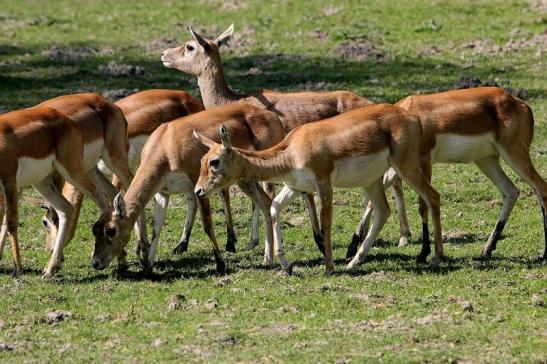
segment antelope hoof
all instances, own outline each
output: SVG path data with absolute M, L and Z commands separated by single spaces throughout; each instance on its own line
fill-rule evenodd
M 416 259 L 417 264 L 427 264 L 427 255 L 423 254 L 419 254 Z
M 153 270 L 153 266 L 152 263 L 148 262 L 145 264 L 144 265 L 142 271 L 142 273 L 145 278 L 149 278 L 152 274 Z
M 173 249 L 173 253 L 176 254 L 182 254 L 182 253 L 187 251 L 188 247 L 188 242 L 186 241 L 182 241 Z
M 491 257 L 492 255 L 492 248 L 488 246 L 487 246 L 485 247 L 484 247 L 481 253 L 481 256 L 484 257 Z
M 399 240 L 398 248 L 399 247 L 403 247 L 409 244 L 409 238 L 405 236 L 401 236 Z
M 122 273 L 126 272 L 129 268 L 129 264 L 126 262 L 119 262 L 117 267 L 116 270 L 118 273 Z
M 434 256 L 430 264 L 430 267 L 433 269 L 439 269 L 440 267 L 441 257 L 439 256 Z
M 51 277 L 57 272 L 59 268 L 58 266 L 50 267 L 49 266 L 42 272 L 41 277 L 42 279 L 46 279 Z
M 275 265 L 272 258 L 264 257 L 262 264 L 265 267 L 270 269 L 275 267 Z
M 252 239 L 247 245 L 244 250 L 246 251 L 250 251 L 252 250 L 259 245 L 259 240 L 257 239 Z
M 226 265 L 224 261 L 222 260 L 218 260 L 217 263 L 216 270 L 218 275 L 226 275 Z
M 283 267 L 283 268 L 288 275 L 291 276 L 292 276 L 293 272 L 293 263 L 290 263 L 287 267 Z
M 138 243 L 135 249 L 135 253 L 137 257 L 139 257 L 141 253 L 141 249 L 142 250 L 140 245 Z
M 232 253 L 236 253 L 236 249 L 235 244 L 233 241 L 228 241 L 226 244 L 225 250 Z
M 21 277 L 21 271 L 18 269 L 14 269 L 13 274 L 12 272 L 12 277 L 15 279 L 17 279 Z
M 362 261 L 360 261 L 359 257 L 356 256 L 348 263 L 347 268 L 349 270 L 353 269 L 362 263 Z
M 334 273 L 334 267 L 327 267 L 324 274 L 326 276 L 324 277 L 329 277 L 333 275 Z

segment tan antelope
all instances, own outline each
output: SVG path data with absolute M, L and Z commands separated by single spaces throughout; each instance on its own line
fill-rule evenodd
M 257 91 L 246 94 L 238 94 L 231 90 L 226 83 L 219 50 L 221 46 L 227 43 L 233 34 L 233 24 L 215 39 L 208 39 L 188 28 L 193 39 L 178 47 L 165 50 L 160 58 L 167 68 L 174 68 L 197 77 L 201 95 L 206 109 L 238 102 L 243 102 L 275 112 L 279 116 L 286 134 L 301 124 L 328 118 L 357 108 L 373 104 L 372 102 L 361 97 L 352 92 L 346 91 L 320 92 L 295 92 L 289 93 L 266 90 Z M 246 249 L 254 248 L 258 243 L 258 212 L 256 208 L 253 217 L 253 227 L 252 238 Z M 316 215 L 313 195 L 305 194 L 309 212 Z M 314 223 L 314 237 L 318 246 L 322 251 L 321 234 Z M 312 215 L 312 221 L 317 221 L 317 217 Z
M 421 163 L 422 159 L 421 146 L 422 132 L 419 120 L 402 109 L 388 104 L 381 104 L 354 110 L 332 118 L 303 125 L 289 133 L 281 143 L 264 151 L 246 151 L 232 147 L 227 129 L 222 126 L 220 132 L 222 140 L 222 146 L 197 132 L 195 137 L 210 149 L 201 162 L 201 171 L 195 190 L 197 195 L 203 197 L 218 189 L 236 183 L 267 180 L 284 182 L 289 193 L 280 192 L 272 204 L 272 219 L 274 231 L 275 254 L 284 269 L 291 275 L 293 265 L 283 257 L 280 226 L 275 209 L 280 209 L 294 197 L 294 192 L 317 192 L 321 202 L 320 220 L 324 243 L 326 274 L 331 275 L 334 270 L 331 241 L 333 187 L 348 188 L 365 188 L 375 209 L 373 224 L 358 253 L 349 264 L 350 268 L 362 262 L 390 213 L 382 182 L 382 175 L 392 166 L 402 178 L 409 183 L 426 202 L 432 213 L 435 237 L 435 254 L 431 264 L 437 267 L 443 254 L 440 218 L 439 195 L 430 185 L 422 170 Z M 271 259 L 273 246 L 269 245 L 265 259 Z
M 91 265 L 97 269 L 105 269 L 112 259 L 122 252 L 129 238 L 130 228 L 153 195 L 161 196 L 155 200 L 161 208 L 157 217 L 161 228 L 165 215 L 165 206 L 169 195 L 175 193 L 192 193 L 200 172 L 200 160 L 207 150 L 191 135 L 194 129 L 214 138 L 220 124 L 225 123 L 236 136 L 233 143 L 243 148 L 257 150 L 269 148 L 283 139 L 283 128 L 276 114 L 245 104 L 236 104 L 208 110 L 169 122 L 158 127 L 145 144 L 141 155 L 142 161 L 125 196 L 119 194 L 114 201 L 114 208 L 104 212 L 93 227 L 96 242 Z M 218 273 L 223 273 L 226 268 L 218 247 L 212 224 L 210 205 L 208 198 L 198 197 L 197 201 L 200 208 L 204 230 L 211 240 L 216 261 Z M 249 196 L 265 215 L 267 236 L 271 241 L 272 229 L 267 196 L 257 183 L 242 183 L 238 186 Z M 157 229 L 153 236 L 147 259 L 149 265 L 145 268 L 150 269 L 154 258 L 161 229 Z
M 97 164 L 100 159 L 120 178 L 123 187 L 129 186 L 131 174 L 127 165 L 127 123 L 120 110 L 105 99 L 95 94 L 78 94 L 58 97 L 32 108 L 15 111 L 0 116 L 0 158 L 3 162 L 0 171 L 0 182 L 4 196 L 7 234 L 11 244 L 14 262 L 14 275 L 18 276 L 21 272 L 20 253 L 18 247 L 17 229 L 18 219 L 18 190 L 26 186 L 33 186 L 56 212 L 59 220 L 59 230 L 56 237 L 50 260 L 42 276 L 51 276 L 60 266 L 64 247 L 73 234 L 75 227 L 71 225 L 71 218 L 74 209 L 61 193 L 58 184 L 54 179 L 56 173 L 76 188 L 94 200 L 101 210 L 108 209 L 108 198 L 115 194 L 116 190 L 98 169 Z M 124 265 L 123 255 L 119 255 L 120 264 Z
M 449 91 L 435 94 L 410 96 L 395 104 L 419 117 L 424 131 L 423 145 L 428 156 L 424 168 L 427 178 L 431 180 L 431 167 L 433 163 L 474 163 L 486 177 L 492 181 L 503 195 L 503 205 L 495 226 L 483 248 L 482 255 L 490 256 L 501 236 L 504 227 L 519 195 L 519 191 L 500 166 L 500 155 L 514 171 L 530 185 L 538 197 L 542 210 L 546 248 L 542 258 L 547 259 L 547 217 L 545 211 L 547 207 L 547 184 L 535 169 L 530 158 L 529 151 L 533 136 L 534 120 L 532 111 L 527 104 L 502 89 L 494 87 L 483 87 L 470 89 Z M 428 216 L 422 200 L 420 207 L 420 213 L 422 217 L 422 236 L 423 245 L 420 257 L 425 257 L 429 252 Z M 366 229 L 371 211 L 371 205 L 365 212 L 357 231 Z M 353 243 L 348 248 L 348 257 L 353 255 L 357 249 L 355 242 L 362 238 L 354 236 Z M 397 205 L 404 205 L 404 198 L 401 191 L 395 194 Z M 391 172 L 385 175 L 387 180 L 397 180 L 396 174 Z

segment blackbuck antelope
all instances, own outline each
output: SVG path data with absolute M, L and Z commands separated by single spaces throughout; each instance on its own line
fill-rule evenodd
M 125 196 L 118 194 L 114 202 L 114 208 L 104 212 L 93 227 L 96 242 L 91 265 L 97 269 L 105 269 L 111 260 L 122 252 L 129 238 L 130 229 L 137 217 L 144 209 L 148 201 L 156 194 L 157 211 L 155 220 L 158 225 L 154 230 L 150 249 L 148 251 L 146 271 L 151 269 L 165 215 L 165 210 L 170 194 L 177 193 L 194 194 L 194 185 L 198 178 L 200 169 L 200 160 L 207 150 L 192 137 L 192 131 L 197 130 L 217 140 L 217 129 L 223 122 L 235 135 L 234 143 L 241 148 L 256 150 L 266 149 L 281 141 L 284 135 L 282 126 L 276 114 L 245 104 L 235 104 L 202 112 L 172 121 L 157 128 L 145 144 L 141 157 L 141 164 Z M 198 196 L 197 201 L 200 210 L 204 229 L 212 243 L 218 272 L 222 273 L 226 270 L 213 229 L 209 199 Z M 271 238 L 272 229 L 267 196 L 257 183 L 242 183 L 238 185 L 265 214 L 267 235 Z
M 374 103 L 348 91 L 320 92 L 299 92 L 287 93 L 264 90 L 252 92 L 245 94 L 238 94 L 231 90 L 227 84 L 225 79 L 219 50 L 221 46 L 227 43 L 233 34 L 233 24 L 215 39 L 208 39 L 189 28 L 192 39 L 178 47 L 165 50 L 160 58 L 167 68 L 174 68 L 197 77 L 201 95 L 206 109 L 239 102 L 245 102 L 260 108 L 266 109 L 276 113 L 282 122 L 286 134 L 298 126 L 306 123 L 332 117 L 357 108 L 373 104 Z M 251 249 L 258 245 L 258 212 L 256 208 L 253 217 L 252 238 L 246 249 Z M 306 193 L 305 197 L 313 221 L 317 221 L 313 196 Z M 314 236 L 318 245 L 321 246 L 321 233 L 314 227 Z
M 140 164 L 140 157 L 144 144 L 151 134 L 162 124 L 184 116 L 204 110 L 202 103 L 184 91 L 157 89 L 153 89 L 136 93 L 120 100 L 115 103 L 122 111 L 127 121 L 127 130 L 129 145 L 128 164 L 133 173 Z M 188 211 L 186 220 L 179 245 L 175 248 L 176 252 L 186 250 L 196 211 L 195 198 L 187 198 Z M 46 247 L 55 239 L 58 221 L 54 211 L 47 211 L 42 219 L 47 231 L 46 238 Z M 66 184 L 62 194 L 69 200 L 75 209 L 73 220 L 77 221 L 83 198 L 82 193 Z M 142 247 L 149 247 L 146 231 L 146 226 L 143 213 L 137 220 L 138 229 L 135 229 L 137 236 L 137 252 L 140 252 Z M 228 236 L 234 236 L 231 214 L 227 212 L 227 224 Z M 109 173 L 108 168 L 100 163 L 100 170 Z M 115 175 L 113 184 L 119 187 L 117 178 Z
M 419 119 L 400 108 L 386 104 L 382 104 L 357 109 L 329 119 L 303 125 L 289 133 L 281 143 L 264 151 L 249 151 L 233 148 L 228 129 L 221 127 L 220 132 L 222 141 L 221 145 L 196 131 L 195 137 L 211 150 L 202 158 L 200 176 L 195 188 L 196 194 L 203 198 L 218 189 L 236 183 L 266 180 L 285 182 L 284 190 L 273 200 L 271 211 L 274 231 L 275 254 L 288 274 L 292 274 L 292 264 L 283 257 L 280 223 L 277 211 L 294 198 L 295 192 L 317 192 L 321 202 L 320 215 L 321 230 L 323 234 L 326 274 L 330 275 L 335 270 L 332 257 L 331 234 L 333 187 L 350 188 L 362 187 L 367 191 L 375 210 L 372 226 L 358 253 L 349 264 L 350 268 L 362 262 L 390 213 L 382 182 L 382 175 L 392 166 L 402 178 L 409 183 L 426 202 L 432 213 L 435 237 L 435 254 L 431 264 L 437 267 L 443 254 L 440 217 L 439 194 L 432 188 L 424 174 L 421 164 L 423 159 L 421 151 L 422 131 Z M 273 247 L 270 243 L 265 252 L 265 261 L 272 261 Z
M 7 233 L 11 244 L 14 262 L 14 276 L 21 273 L 20 257 L 17 234 L 18 214 L 18 192 L 21 187 L 33 186 L 56 212 L 59 226 L 50 260 L 42 276 L 51 276 L 60 266 L 64 247 L 74 233 L 75 226 L 71 226 L 74 207 L 62 196 L 56 174 L 80 191 L 94 200 L 102 211 L 108 209 L 108 199 L 116 193 L 115 189 L 98 169 L 97 164 L 100 159 L 119 177 L 123 187 L 127 188 L 131 180 L 131 174 L 127 165 L 127 123 L 120 110 L 103 98 L 94 94 L 78 94 L 58 97 L 32 108 L 15 111 L 0 116 L 0 157 L 2 164 L 0 171 L 0 183 L 2 187 L 5 207 Z M 120 255 L 120 264 L 125 264 L 122 253 Z
M 500 166 L 500 155 L 515 172 L 528 183 L 539 198 L 544 223 L 545 245 L 543 259 L 547 259 L 547 217 L 545 211 L 547 207 L 547 184 L 535 169 L 530 158 L 529 152 L 533 137 L 534 120 L 532 111 L 527 104 L 502 89 L 493 87 L 450 91 L 436 94 L 411 96 L 399 101 L 396 105 L 419 117 L 424 131 L 423 146 L 427 157 L 424 161 L 424 171 L 428 180 L 431 180 L 432 163 L 475 163 L 482 173 L 492 181 L 503 195 L 503 205 L 495 226 L 483 248 L 482 255 L 490 256 L 500 238 L 512 210 L 519 195 L 519 191 Z M 366 231 L 372 210 L 370 204 L 365 213 L 348 249 L 347 256 L 352 257 L 357 250 L 358 244 L 363 238 L 362 231 Z M 430 252 L 427 210 L 421 200 L 420 213 L 422 217 L 422 238 L 423 244 L 421 256 L 423 258 Z M 405 217 L 403 189 L 398 189 L 395 194 L 397 206 L 403 206 L 401 213 Z M 386 186 L 393 181 L 400 182 L 392 170 L 386 174 Z M 405 229 L 406 218 L 401 223 L 403 237 Z

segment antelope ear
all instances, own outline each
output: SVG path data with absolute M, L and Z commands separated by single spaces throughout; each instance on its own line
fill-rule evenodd
M 115 197 L 113 203 L 115 214 L 117 217 L 125 216 L 126 208 L 126 207 L 122 192 L 119 192 Z
M 216 42 L 217 42 L 219 47 L 227 43 L 230 38 L 232 37 L 234 29 L 234 25 L 232 24 L 231 24 L 228 29 L 227 29 L 220 35 L 216 38 Z
M 207 53 L 211 48 L 211 46 L 207 40 L 202 36 L 198 33 L 193 31 L 191 27 L 189 25 L 189 31 L 192 36 L 204 49 Z
M 227 151 L 230 152 L 232 151 L 232 146 L 229 133 L 228 130 L 224 124 L 221 124 L 220 128 L 219 130 L 222 143 L 222 144 Z
M 210 139 L 202 135 L 194 129 L 193 132 L 193 134 L 194 138 L 198 140 L 198 141 L 209 149 L 210 149 L 215 145 L 217 145 L 217 143 Z

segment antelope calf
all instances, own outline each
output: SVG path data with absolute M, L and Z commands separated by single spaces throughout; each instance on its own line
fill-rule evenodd
M 286 134 L 298 126 L 306 123 L 332 117 L 357 108 L 374 104 L 368 100 L 348 91 L 318 92 L 298 92 L 286 93 L 267 90 L 254 91 L 247 94 L 238 94 L 231 90 L 226 82 L 220 55 L 220 47 L 228 42 L 233 33 L 233 24 L 215 39 L 208 39 L 189 29 L 191 35 L 193 39 L 178 47 L 168 49 L 163 52 L 161 59 L 164 65 L 169 68 L 174 68 L 197 77 L 201 95 L 206 109 L 239 102 L 244 102 L 276 113 L 282 122 Z M 246 248 L 250 249 L 258 245 L 258 212 L 256 208 L 253 217 L 253 229 L 251 240 Z M 313 195 L 305 195 L 312 221 L 317 221 Z M 319 247 L 322 247 L 320 230 L 313 224 L 315 239 Z
M 125 196 L 118 195 L 114 202 L 114 209 L 106 210 L 94 225 L 95 245 L 92 261 L 92 266 L 97 269 L 105 269 L 112 259 L 122 252 L 128 240 L 131 227 L 150 199 L 155 193 L 158 207 L 155 218 L 159 228 L 154 230 L 151 246 L 148 252 L 146 270 L 151 269 L 165 215 L 165 209 L 170 194 L 177 193 L 193 194 L 194 185 L 199 175 L 201 158 L 207 150 L 191 136 L 194 129 L 212 137 L 216 136 L 216 129 L 224 122 L 236 136 L 234 143 L 241 148 L 256 150 L 267 149 L 283 139 L 283 128 L 276 114 L 245 104 L 237 104 L 205 111 L 172 121 L 157 128 L 147 141 L 142 151 L 141 163 Z M 226 268 L 218 247 L 212 224 L 209 199 L 198 196 L 197 201 L 200 208 L 204 229 L 212 243 L 218 272 L 223 273 Z M 271 220 L 269 216 L 269 206 L 264 191 L 255 183 L 240 183 L 240 187 L 264 213 L 266 220 L 266 232 L 271 236 Z
M 59 226 L 50 260 L 42 276 L 50 276 L 60 267 L 63 248 L 73 235 L 75 227 L 70 225 L 73 207 L 63 196 L 54 177 L 56 173 L 76 188 L 94 200 L 102 211 L 108 208 L 108 197 L 115 194 L 115 189 L 95 166 L 100 158 L 118 175 L 123 186 L 129 186 L 131 176 L 127 164 L 127 124 L 120 110 L 99 96 L 92 94 L 80 94 L 56 98 L 32 108 L 15 111 L 0 116 L 0 158 L 3 162 L 0 171 L 0 182 L 5 203 L 6 227 L 12 250 L 14 262 L 14 275 L 18 276 L 21 272 L 20 253 L 18 247 L 17 229 L 18 221 L 18 190 L 26 186 L 33 186 L 57 213 Z M 77 121 L 70 118 L 68 114 L 79 115 Z
M 495 226 L 482 250 L 483 256 L 490 256 L 500 238 L 512 210 L 519 195 L 519 191 L 500 166 L 500 155 L 514 171 L 530 185 L 538 197 L 541 205 L 546 245 L 543 258 L 547 258 L 547 217 L 545 211 L 547 204 L 547 184 L 537 172 L 530 159 L 529 150 L 533 138 L 534 118 L 530 107 L 521 100 L 511 95 L 503 89 L 494 87 L 485 87 L 462 90 L 457 90 L 434 94 L 410 96 L 399 101 L 396 105 L 419 117 L 424 131 L 423 146 L 427 157 L 424 161 L 424 169 L 427 179 L 431 180 L 432 163 L 474 163 L 484 175 L 494 183 L 503 196 L 503 205 Z M 420 211 L 422 218 L 423 247 L 420 255 L 421 261 L 430 253 L 427 211 L 421 200 Z M 365 212 L 355 235 L 348 249 L 348 257 L 353 256 L 357 249 L 357 243 L 362 238 L 358 232 L 366 229 L 367 222 L 370 218 L 371 207 Z M 400 189 L 395 192 L 397 206 L 404 206 L 404 198 Z M 392 181 L 398 179 L 393 172 L 386 174 L 387 186 Z M 402 215 L 406 216 L 403 208 Z
M 349 269 L 363 260 L 390 213 L 382 183 L 382 175 L 392 166 L 402 178 L 409 183 L 426 202 L 432 213 L 435 236 L 435 252 L 432 265 L 438 265 L 443 254 L 440 218 L 439 195 L 431 186 L 424 175 L 421 165 L 422 158 L 421 149 L 422 130 L 419 119 L 400 108 L 385 104 L 357 109 L 329 119 L 304 125 L 294 130 L 279 144 L 264 151 L 246 151 L 232 147 L 227 128 L 220 127 L 222 146 L 197 132 L 195 137 L 211 150 L 201 160 L 201 171 L 195 190 L 198 196 L 205 197 L 213 191 L 237 182 L 247 182 L 260 180 L 281 181 L 286 185 L 283 191 L 274 199 L 271 210 L 274 232 L 275 254 L 288 274 L 292 274 L 292 264 L 285 259 L 282 253 L 280 223 L 276 211 L 293 198 L 296 192 L 317 192 L 321 201 L 320 216 L 321 229 L 323 233 L 326 274 L 330 275 L 335 270 L 332 257 L 331 234 L 333 187 L 350 188 L 362 187 L 366 190 L 375 209 L 373 224 L 359 252 L 349 264 Z M 270 243 L 266 250 L 265 260 L 272 260 L 273 247 Z

